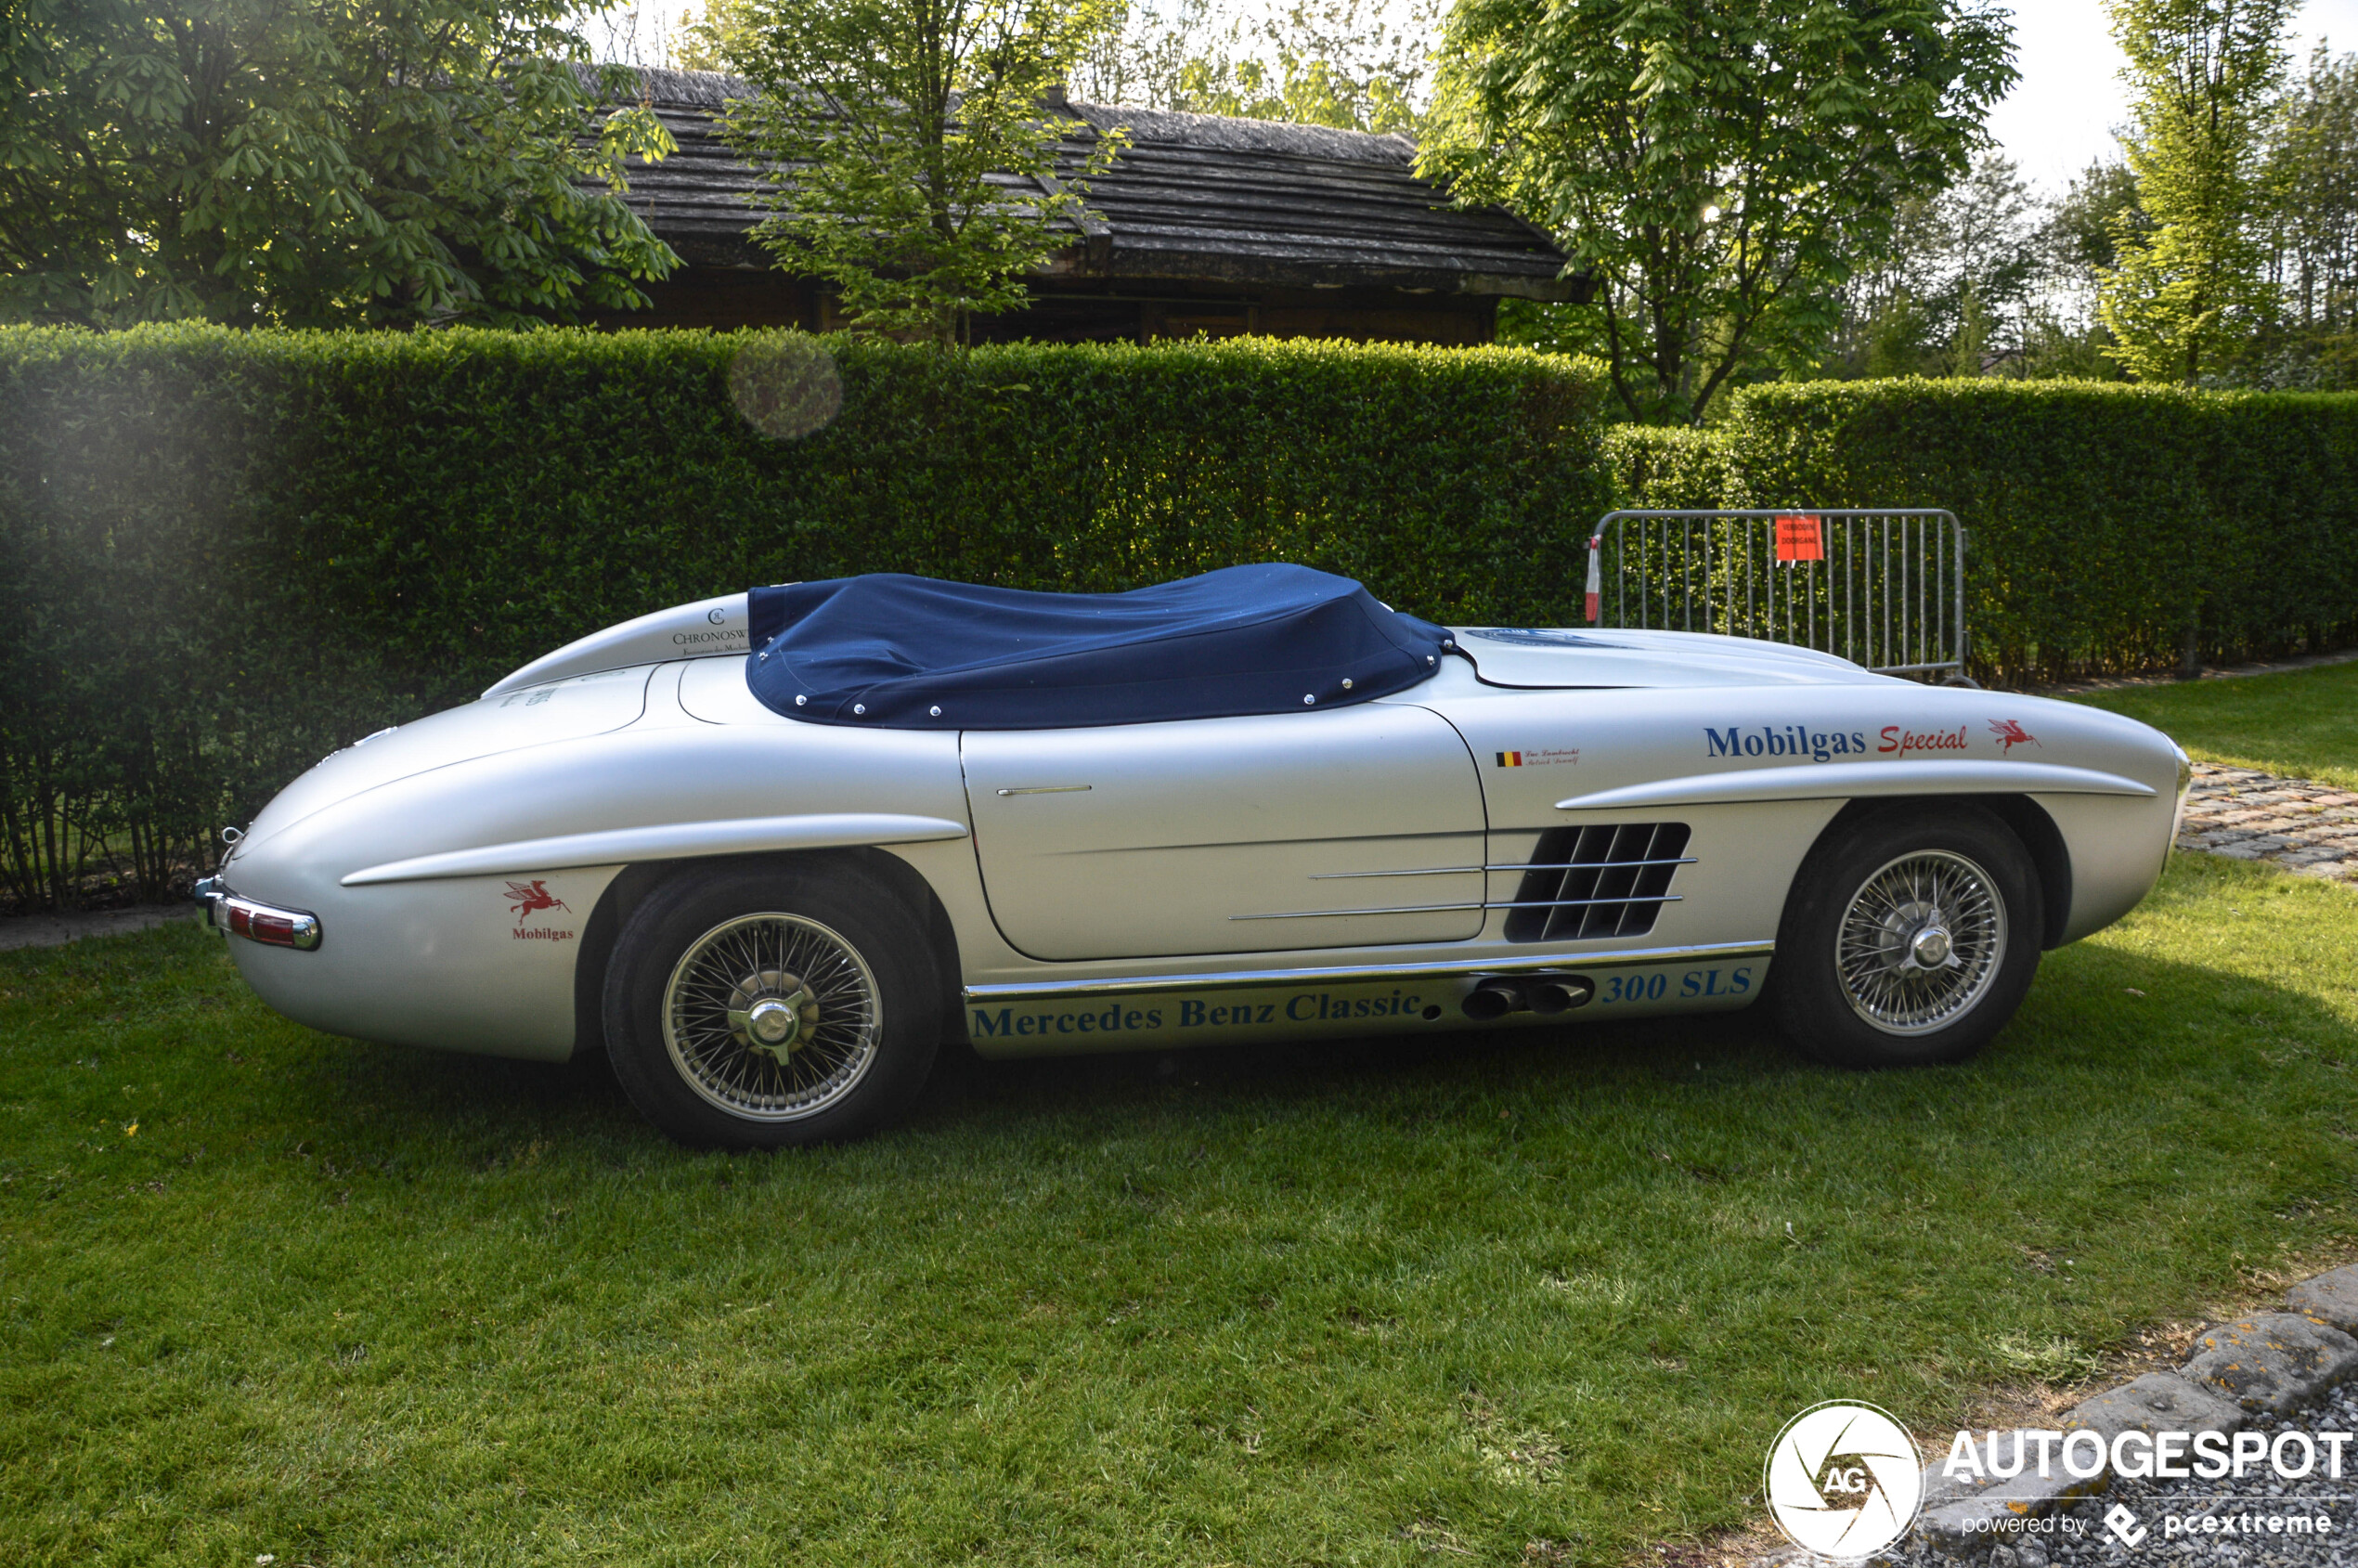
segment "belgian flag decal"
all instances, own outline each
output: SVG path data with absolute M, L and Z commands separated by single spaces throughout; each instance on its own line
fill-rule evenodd
M 1503 768 L 1511 768 L 1523 766 L 1523 754 L 1519 751 L 1503 751 L 1496 753 L 1496 766 Z

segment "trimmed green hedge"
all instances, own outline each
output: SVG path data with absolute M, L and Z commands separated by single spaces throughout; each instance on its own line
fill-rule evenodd
M 1635 509 L 1707 510 L 1731 504 L 1721 499 L 1732 490 L 1731 445 L 1715 432 L 1681 427 L 1619 425 L 1604 433 L 1602 453 L 1613 477 L 1617 506 Z
M 1910 381 L 1757 386 L 1740 395 L 1730 424 L 1712 435 L 1725 465 L 1721 505 L 1941 506 L 1955 512 L 1969 531 L 1967 613 L 1976 675 L 2011 682 L 2177 664 L 2190 638 L 2200 655 L 2215 659 L 2358 641 L 2358 395 L 2219 394 L 2110 383 Z
M 778 333 L 297 334 L 173 327 L 107 335 L 58 330 L 0 330 L 0 875 L 19 902 L 67 899 L 81 859 L 102 838 L 152 893 L 316 757 L 372 730 L 466 698 L 506 670 L 579 634 L 655 607 L 768 581 L 894 569 L 1026 588 L 1116 590 L 1249 560 L 1290 559 L 1361 578 L 1387 601 L 1440 619 L 1562 621 L 1577 616 L 1586 527 L 1610 502 L 1597 451 L 1601 389 L 1590 368 L 1524 352 L 1256 342 L 1161 346 L 995 346 L 952 356 L 871 342 L 828 340 L 842 388 L 840 416 L 799 440 L 759 434 L 732 403 L 729 371 L 741 346 L 781 352 Z
M 2189 635 L 2210 656 L 2358 641 L 2358 396 L 2218 395 L 2093 383 L 1911 381 L 1753 387 L 1711 433 L 1606 428 L 1594 367 L 1531 353 L 1249 341 L 1152 347 L 996 345 L 963 355 L 829 339 L 841 411 L 815 434 L 785 440 L 757 432 L 738 405 L 779 428 L 835 404 L 832 386 L 748 379 L 747 367 L 807 357 L 814 341 L 770 332 L 301 334 L 161 327 L 113 334 L 0 329 L 0 893 L 20 903 L 63 901 L 100 844 L 150 893 L 208 857 L 211 838 L 321 754 L 373 729 L 464 699 L 504 671 L 583 632 L 656 607 L 759 582 L 895 569 L 1020 587 L 1118 590 L 1244 561 L 1288 558 L 1360 577 L 1388 601 L 1444 620 L 1575 623 L 1587 532 L 1609 507 L 1931 505 L 1953 509 L 1971 531 L 1969 613 L 1976 675 L 2008 680 L 2174 663 Z

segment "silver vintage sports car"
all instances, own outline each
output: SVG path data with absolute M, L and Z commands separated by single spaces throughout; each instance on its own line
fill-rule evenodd
M 602 1047 L 633 1100 L 660 1129 L 693 1145 L 758 1148 L 859 1135 L 892 1120 L 918 1091 L 944 1039 L 992 1056 L 1584 1021 L 1767 1004 L 1800 1049 L 1857 1067 L 1953 1061 L 1989 1041 L 2024 997 L 2042 952 L 2120 919 L 2161 874 L 2188 775 L 2184 754 L 2154 729 L 2102 711 L 2014 694 L 1928 687 L 1784 645 L 1706 635 L 1436 626 L 1392 610 L 1343 577 L 1267 564 L 1108 596 L 1038 594 L 883 575 L 758 589 L 647 616 L 576 641 L 502 679 L 474 703 L 374 735 L 321 761 L 268 804 L 201 892 L 249 983 L 277 1010 L 319 1030 L 384 1042 L 551 1060 Z

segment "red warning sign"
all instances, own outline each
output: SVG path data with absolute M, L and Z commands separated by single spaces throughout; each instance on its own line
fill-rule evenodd
M 1822 561 L 1824 557 L 1820 518 L 1814 515 L 1781 515 L 1775 518 L 1775 559 L 1781 563 Z

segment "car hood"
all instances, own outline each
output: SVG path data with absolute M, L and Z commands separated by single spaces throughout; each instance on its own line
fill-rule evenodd
M 641 665 L 505 692 L 375 734 L 328 757 L 280 792 L 247 829 L 244 843 L 256 844 L 319 810 L 396 780 L 483 757 L 618 730 L 637 720 L 644 710 L 646 688 L 654 665 Z
M 1706 634 L 1663 631 L 1471 627 L 1451 628 L 1459 651 L 1475 664 L 1480 679 L 1487 684 L 1528 688 L 1759 686 L 1878 683 L 1889 680 L 1833 655 L 1778 642 Z

